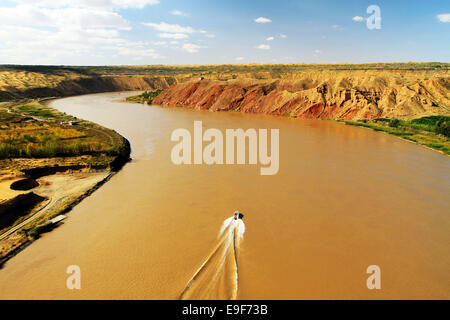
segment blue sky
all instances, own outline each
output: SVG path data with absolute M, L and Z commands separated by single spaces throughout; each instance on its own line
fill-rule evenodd
M 9 0 L 0 2 L 0 63 L 86 65 L 157 64 L 279 63 L 354 62 L 450 61 L 450 1 L 417 1 L 395 0 L 386 1 L 326 0 L 245 1 L 183 0 Z M 381 15 L 381 29 L 368 30 L 366 19 L 371 15 L 366 12 L 369 5 L 378 5 Z

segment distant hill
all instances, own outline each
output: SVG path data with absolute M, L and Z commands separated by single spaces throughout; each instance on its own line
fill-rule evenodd
M 385 117 L 412 118 L 425 115 L 448 115 L 450 108 L 449 92 L 450 88 L 450 63 L 381 63 L 359 64 L 247 64 L 225 65 L 187 65 L 173 66 L 167 65 L 131 66 L 88 66 L 84 67 L 60 66 L 34 66 L 0 65 L 0 102 L 14 99 L 59 96 L 66 96 L 90 93 L 113 91 L 168 89 L 155 99 L 155 103 L 174 104 L 221 110 L 233 108 L 245 112 L 252 112 L 287 115 L 306 118 L 324 118 L 355 119 Z M 190 95 L 186 90 L 192 91 Z

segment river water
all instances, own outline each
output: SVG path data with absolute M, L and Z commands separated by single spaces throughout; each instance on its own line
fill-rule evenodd
M 215 296 L 210 291 L 208 297 L 226 297 L 227 279 L 233 278 L 238 299 L 331 299 L 450 298 L 450 209 L 450 161 L 447 156 L 388 135 L 331 121 L 303 120 L 233 113 L 214 113 L 175 108 L 171 109 L 120 102 L 131 93 L 107 93 L 54 100 L 51 107 L 114 129 L 131 141 L 133 160 L 101 188 L 74 208 L 63 225 L 34 243 L 4 265 L 0 273 L 0 298 L 67 299 L 177 299 L 196 272 L 217 248 L 224 251 L 220 259 L 230 256 L 230 263 L 220 260 L 210 264 L 219 269 L 205 272 L 203 278 L 213 277 L 221 273 L 217 293 L 225 296 Z M 258 165 L 174 165 L 170 157 L 172 146 L 170 135 L 175 128 L 188 128 L 192 133 L 194 120 L 202 120 L 204 128 L 216 128 L 224 132 L 228 128 L 278 128 L 280 136 L 280 167 L 277 175 L 261 177 Z M 224 220 L 231 216 L 235 209 L 244 213 L 245 232 L 238 248 L 229 246 L 227 240 L 218 240 L 218 234 Z M 81 268 L 81 290 L 66 289 L 67 268 L 71 264 Z M 381 290 L 368 290 L 366 268 L 377 264 L 381 271 Z M 232 269 L 238 278 L 224 274 Z M 200 292 L 189 298 L 203 298 Z

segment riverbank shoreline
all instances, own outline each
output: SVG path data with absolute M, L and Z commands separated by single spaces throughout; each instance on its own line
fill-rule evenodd
M 362 127 L 375 131 L 395 136 L 403 140 L 426 148 L 442 154 L 449 157 L 450 155 L 450 140 L 448 137 L 428 131 L 420 130 L 409 131 L 405 128 L 399 128 L 399 129 L 383 125 L 376 121 L 367 121 L 363 122 L 357 121 L 346 121 L 338 120 L 336 121 L 346 125 Z M 384 122 L 397 120 L 395 119 L 383 119 Z
M 111 179 L 116 172 L 107 172 L 107 176 L 101 180 L 85 192 L 79 195 L 75 195 L 74 200 L 67 203 L 62 203 L 60 207 L 45 220 L 47 221 L 41 224 L 43 226 L 51 219 L 57 216 L 65 214 L 69 212 L 78 204 L 97 190 L 104 184 Z M 40 238 L 42 234 L 50 232 L 62 225 L 64 223 L 59 223 L 51 226 L 46 232 L 39 233 L 35 233 L 19 245 L 2 257 L 0 257 L 0 271 L 5 263 L 6 263 L 15 256 L 34 242 Z M 21 230 L 28 230 L 25 232 L 31 232 L 39 226 L 37 226 L 32 229 L 26 226 Z M 6 238 L 0 240 L 1 241 L 8 238 L 9 236 L 13 235 L 14 232 L 4 237 Z
M 0 194 L 0 208 L 3 213 L 0 228 L 0 267 L 10 259 L 40 237 L 41 233 L 49 232 L 60 225 L 58 224 L 49 228 L 49 220 L 59 215 L 66 213 L 105 183 L 130 160 L 131 148 L 129 140 L 112 130 L 62 113 L 51 107 L 50 103 L 60 98 L 50 97 L 48 98 L 3 104 L 1 109 L 2 115 L 6 115 L 1 123 L 4 133 L 0 140 L 3 152 L 10 152 L 12 156 L 0 159 L 0 182 L 2 186 Z M 36 148 L 43 148 L 38 143 L 44 137 L 48 138 L 55 132 L 59 134 L 72 133 L 68 140 L 59 140 L 67 148 L 67 141 L 77 141 L 79 148 L 91 145 L 99 151 L 76 154 L 68 150 L 65 155 L 53 157 L 49 154 L 42 157 L 36 153 Z M 39 197 L 27 206 L 18 197 L 30 196 Z M 16 142 L 24 136 L 29 142 L 22 148 Z M 14 133 L 14 144 L 9 145 L 8 131 Z M 20 185 L 19 189 L 12 188 L 13 184 Z M 23 156 L 16 158 L 12 152 Z M 105 153 L 107 149 L 112 150 Z
M 324 120 L 333 121 L 347 125 L 369 128 L 375 131 L 383 132 L 400 138 L 405 141 L 419 145 L 447 156 L 450 156 L 450 139 L 442 134 L 437 134 L 431 130 L 412 129 L 409 121 L 385 118 L 370 120 L 367 119 L 355 121 L 324 118 L 319 118 L 316 120 Z M 142 94 L 128 97 L 125 102 L 141 104 L 150 106 L 153 100 L 159 96 L 163 91 L 158 90 L 156 91 L 147 91 Z M 215 110 L 209 109 L 203 109 L 191 106 L 164 104 L 154 104 L 163 108 L 180 108 L 190 110 L 207 111 L 221 112 L 225 111 L 232 112 L 242 112 L 234 109 Z M 286 117 L 292 119 L 299 119 L 295 116 L 278 114 L 269 114 L 269 116 L 282 117 Z M 433 116 L 443 118 L 445 122 L 450 123 L 450 117 L 444 116 Z M 391 121 L 398 122 L 397 127 L 390 127 L 389 124 Z M 406 123 L 410 127 L 402 127 L 401 123 Z M 432 118 L 428 117 L 418 118 L 418 120 Z M 255 114 L 252 111 L 246 113 Z

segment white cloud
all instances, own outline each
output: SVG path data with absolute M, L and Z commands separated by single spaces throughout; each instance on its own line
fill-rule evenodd
M 269 50 L 271 49 L 270 45 L 262 44 L 256 47 L 258 49 L 265 50 Z
M 259 18 L 254 19 L 254 22 L 259 23 L 268 23 L 272 22 L 272 20 L 268 18 L 263 17 L 259 17 Z
M 244 57 L 236 57 L 235 59 L 236 61 L 240 61 L 244 60 Z
M 355 16 L 351 19 L 356 22 L 361 22 L 365 20 L 365 18 L 361 16 Z
M 273 41 L 274 39 L 275 38 L 271 36 L 271 37 L 266 38 L 266 41 Z
M 187 34 L 181 33 L 161 33 L 158 35 L 160 38 L 173 39 L 185 39 L 189 37 Z
M 185 43 L 184 45 L 183 43 L 182 49 L 190 53 L 194 53 L 198 52 L 201 47 L 197 45 L 189 43 Z
M 145 41 L 133 41 L 123 40 L 111 46 L 106 46 L 102 48 L 113 52 L 113 55 L 130 57 L 134 58 L 138 57 L 142 58 L 146 57 L 150 57 L 156 59 L 164 58 L 156 52 L 153 48 L 148 47 L 149 43 Z
M 212 38 L 216 36 L 205 30 L 165 22 L 144 24 L 155 30 L 161 41 L 129 41 L 122 34 L 122 30 L 131 30 L 131 23 L 122 14 L 122 9 L 137 8 L 158 4 L 160 0 L 10 0 L 8 6 L 0 0 L 0 62 L 18 64 L 68 64 L 105 63 L 106 56 L 112 59 L 110 63 L 123 62 L 133 59 L 157 59 L 164 58 L 156 51 L 163 47 L 168 48 L 177 47 L 192 53 L 198 52 L 203 46 L 196 44 L 176 41 L 186 39 L 192 34 L 202 34 L 206 38 Z M 178 16 L 187 14 L 178 10 L 174 10 L 170 13 Z
M 4 63 L 52 64 L 83 63 L 87 61 L 100 61 L 106 57 L 116 57 L 120 56 L 125 59 L 156 58 L 163 58 L 146 42 L 131 42 L 121 37 L 119 30 L 130 30 L 131 28 L 127 20 L 120 15 L 115 9 L 126 8 L 140 8 L 150 4 L 156 4 L 160 1 L 152 0 L 70 0 L 60 0 L 56 1 L 46 0 L 16 0 L 17 5 L 13 7 L 0 7 L 0 60 Z
M 67 7 L 65 6 L 74 7 L 92 8 L 113 9 L 140 8 L 142 8 L 148 5 L 154 5 L 159 4 L 160 0 L 13 0 L 16 2 L 22 4 L 27 4 L 42 7 L 54 8 L 61 7 Z
M 103 55 L 112 56 L 111 52 L 116 55 L 133 58 L 137 57 L 162 58 L 158 53 L 148 46 L 149 44 L 145 42 L 132 42 L 116 37 L 119 34 L 114 30 L 92 29 L 71 29 L 69 28 L 55 32 L 26 27 L 14 26 L 5 26 L 0 29 L 0 42 L 4 43 L 0 48 L 0 60 L 5 63 L 24 63 L 24 61 L 29 64 L 66 64 L 67 59 L 80 59 L 80 61 L 88 57 L 97 58 Z
M 152 28 L 158 31 L 172 33 L 186 33 L 190 34 L 195 32 L 195 30 L 191 27 L 190 26 L 184 27 L 177 24 L 170 24 L 163 22 L 158 23 L 160 24 L 154 23 L 141 23 L 144 25 Z
M 170 13 L 173 15 L 183 16 L 187 16 L 187 14 L 179 10 L 172 10 Z
M 130 47 L 115 46 L 117 47 L 110 47 L 111 50 L 114 50 L 115 54 L 122 56 L 135 57 L 150 57 L 154 59 L 158 59 L 163 57 L 150 48 L 145 49 Z
M 445 23 L 449 23 L 450 21 L 450 13 L 446 13 L 448 14 L 441 14 L 437 15 L 438 20 L 441 22 Z
M 314 52 L 314 56 L 318 56 L 322 54 L 322 50 L 318 49 L 315 49 Z
M 337 24 L 335 24 L 330 27 L 333 28 L 335 30 L 339 31 L 343 31 L 344 29 L 343 27 Z
M 280 34 L 280 37 L 283 38 L 287 38 L 287 35 L 283 34 Z
M 177 24 L 170 24 L 165 22 L 155 23 L 147 22 L 149 23 L 141 23 L 146 26 L 162 32 L 158 36 L 162 38 L 175 39 L 184 39 L 189 38 L 189 34 L 198 33 L 203 34 L 209 38 L 215 38 L 215 34 L 208 34 L 206 30 L 199 29 L 197 30 L 189 26 L 181 26 Z
M 115 12 L 104 10 L 94 10 L 86 8 L 53 8 L 53 9 L 37 7 L 28 5 L 17 5 L 19 6 L 7 8 L 1 8 L 0 13 L 0 25 L 40 26 L 41 27 L 78 27 L 95 28 L 95 27 L 124 29 L 129 30 L 130 28 L 127 21 L 121 16 Z

